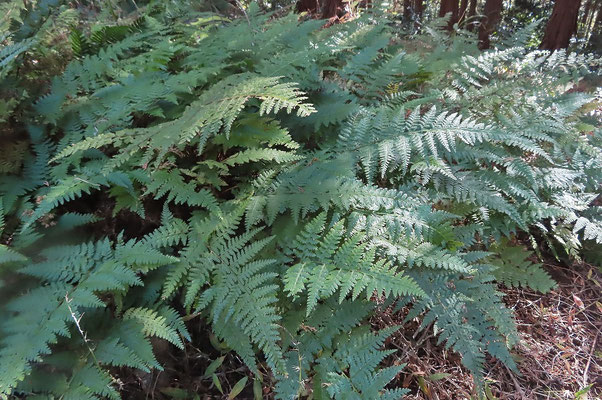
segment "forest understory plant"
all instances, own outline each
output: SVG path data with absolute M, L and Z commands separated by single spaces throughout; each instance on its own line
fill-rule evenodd
M 556 284 L 532 258 L 532 252 L 575 258 L 602 244 L 602 130 L 598 113 L 602 92 L 575 92 L 575 84 L 600 70 L 600 59 L 582 54 L 528 50 L 522 31 L 498 48 L 480 53 L 476 39 L 466 32 L 450 36 L 433 26 L 410 36 L 376 8 L 351 21 L 325 28 L 323 21 L 300 21 L 296 14 L 275 17 L 251 3 L 243 17 L 231 20 L 185 3 L 151 2 L 113 23 L 99 22 L 114 10 L 101 10 L 95 23 L 80 22 L 87 10 L 58 0 L 45 0 L 26 6 L 14 1 L 9 33 L 0 41 L 0 142 L 4 148 L 0 160 L 0 277 L 3 283 L 0 334 L 0 397 L 37 395 L 63 399 L 120 398 L 119 377 L 123 369 L 161 370 L 152 347 L 160 339 L 179 349 L 194 338 L 191 327 L 201 319 L 219 348 L 235 353 L 258 381 L 268 378 L 278 398 L 399 399 L 407 390 L 387 385 L 404 366 L 379 367 L 393 352 L 381 350 L 384 342 L 399 326 L 372 332 L 367 318 L 380 307 L 411 308 L 408 318 L 422 317 L 422 328 L 432 325 L 441 343 L 459 353 L 480 388 L 487 353 L 517 371 L 510 349 L 519 340 L 511 311 L 504 306 L 498 284 L 548 291 Z M 70 51 L 71 62 L 61 65 L 56 52 Z M 516 238 L 521 236 L 533 246 L 529 250 Z

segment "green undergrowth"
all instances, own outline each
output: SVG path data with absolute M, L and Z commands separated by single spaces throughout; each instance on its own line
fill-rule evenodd
M 480 53 L 473 37 L 464 31 L 450 37 L 433 26 L 410 38 L 376 8 L 349 22 L 324 29 L 322 20 L 300 21 L 297 15 L 273 16 L 251 4 L 243 17 L 228 19 L 183 2 L 150 2 L 128 11 L 109 7 L 98 10 L 84 2 L 77 9 L 60 0 L 3 3 L 2 25 L 8 33 L 0 37 L 0 196 L 0 277 L 3 281 L 0 326 L 0 398 L 12 395 L 62 399 L 120 398 L 119 379 L 124 370 L 161 370 L 152 346 L 159 338 L 180 349 L 192 339 L 190 326 L 203 319 L 219 349 L 236 354 L 257 380 L 273 386 L 277 398 L 399 399 L 407 390 L 389 384 L 404 366 L 379 367 L 394 352 L 382 349 L 385 339 L 400 327 L 372 332 L 367 319 L 380 307 L 410 307 L 409 319 L 421 316 L 422 328 L 432 326 L 441 343 L 459 353 L 480 386 L 488 353 L 516 372 L 511 350 L 518 338 L 511 311 L 504 306 L 498 284 L 549 291 L 555 284 L 531 254 L 544 251 L 575 258 L 602 242 L 602 215 L 599 199 L 602 170 L 602 130 L 594 110 L 601 93 L 572 90 L 581 78 L 599 69 L 601 61 L 588 55 L 526 50 L 526 32 L 504 41 L 504 47 Z M 531 250 L 518 243 L 516 236 L 529 238 Z

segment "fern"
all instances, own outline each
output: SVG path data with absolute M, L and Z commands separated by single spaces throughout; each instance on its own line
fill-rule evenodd
M 425 45 L 417 52 L 395 22 L 375 8 L 346 23 L 323 28 L 323 21 L 299 21 L 297 16 L 265 13 L 252 1 L 245 10 L 245 18 L 225 19 L 186 2 L 141 4 L 134 14 L 111 15 L 110 4 L 99 6 L 98 20 L 58 0 L 26 3 L 10 1 L 0 9 L 17 11 L 0 24 L 8 32 L 0 38 L 0 83 L 12 97 L 0 99 L 0 131 L 7 150 L 0 160 L 0 278 L 4 280 L 0 350 L 0 397 L 119 398 L 119 379 L 128 369 L 161 370 L 150 339 L 193 352 L 200 326 L 219 342 L 220 351 L 233 351 L 253 373 L 269 376 L 277 397 L 397 399 L 407 391 L 393 387 L 401 367 L 380 367 L 391 353 L 385 341 L 398 327 L 372 332 L 367 321 L 381 303 L 408 308 L 445 346 L 461 354 L 464 364 L 482 384 L 488 353 L 516 371 L 510 349 L 519 339 L 511 316 L 496 285 L 527 287 L 544 292 L 555 285 L 529 251 L 511 241 L 517 237 L 530 236 L 536 255 L 548 249 L 574 257 L 591 256 L 602 239 L 599 202 L 602 155 L 602 132 L 594 108 L 600 94 L 569 93 L 573 83 L 601 63 L 589 55 L 527 50 L 520 44 L 480 53 L 466 31 L 450 36 L 436 28 L 446 22 L 439 19 L 410 38 Z M 71 60 L 56 60 L 55 54 L 71 54 Z
M 556 284 L 552 279 L 542 268 L 540 264 L 534 264 L 527 260 L 528 254 L 525 254 L 524 250 L 519 247 L 514 247 L 502 244 L 496 252 L 500 256 L 490 261 L 497 268 L 492 272 L 498 281 L 513 287 L 527 287 L 544 293 L 554 288 Z
M 277 323 L 279 319 L 275 307 L 277 286 L 271 283 L 276 274 L 267 270 L 276 261 L 271 259 L 253 260 L 258 253 L 267 246 L 272 238 L 266 238 L 250 243 L 251 239 L 260 232 L 255 230 L 227 240 L 218 240 L 215 244 L 215 266 L 213 271 L 215 284 L 203 292 L 198 300 L 197 308 L 210 307 L 211 319 L 217 335 L 228 343 L 236 350 L 240 348 L 243 359 L 251 368 L 256 369 L 254 360 L 245 356 L 245 348 L 249 347 L 251 342 L 256 343 L 265 354 L 269 366 L 277 372 L 283 369 L 281 350 L 277 343 L 279 339 Z M 237 326 L 248 338 L 247 343 L 233 343 L 228 335 L 232 325 Z M 193 282 L 196 277 L 192 275 Z
M 153 175 L 152 179 L 147 186 L 147 192 L 154 193 L 156 199 L 160 198 L 167 193 L 167 201 L 177 204 L 187 204 L 191 206 L 202 206 L 212 210 L 216 210 L 217 203 L 209 191 L 205 190 L 196 191 L 194 183 L 188 183 L 184 182 L 181 176 L 175 171 L 168 172 L 164 171 L 158 171 Z
M 328 392 L 334 399 L 347 398 L 352 392 L 357 392 L 356 397 L 368 399 L 398 399 L 409 391 L 404 389 L 382 390 L 385 385 L 390 381 L 403 369 L 404 365 L 387 367 L 375 373 L 374 370 L 385 357 L 395 352 L 394 350 L 384 351 L 378 351 L 387 337 L 395 331 L 397 327 L 392 327 L 379 331 L 377 335 L 367 334 L 356 334 L 351 336 L 346 343 L 342 343 L 340 348 L 334 354 L 334 358 L 340 360 L 342 369 L 348 369 L 348 373 L 328 372 Z
M 2 394 L 8 394 L 17 382 L 23 380 L 31 369 L 31 362 L 39 360 L 51 352 L 50 345 L 66 338 L 75 338 L 68 327 L 75 325 L 80 329 L 81 315 L 78 309 L 101 309 L 107 306 L 98 296 L 103 292 L 126 291 L 129 287 L 143 284 L 134 272 L 138 263 L 147 264 L 148 260 L 132 260 L 122 257 L 124 264 L 119 264 L 114 261 L 113 250 L 108 240 L 74 246 L 51 247 L 45 250 L 44 261 L 26 266 L 21 272 L 41 279 L 48 284 L 34 290 L 21 297 L 14 300 L 7 306 L 16 316 L 5 323 L 1 329 L 8 334 L 3 337 L 1 354 L 2 360 Z M 144 324 L 141 329 L 148 335 L 157 335 L 173 340 L 176 345 L 181 343 L 178 337 L 173 335 L 174 330 L 165 324 L 165 317 L 159 317 L 151 311 L 133 309 L 123 317 L 141 319 Z M 108 377 L 106 372 L 91 366 L 91 373 Z M 152 262 L 159 264 L 172 260 L 156 257 Z M 25 342 L 19 339 L 26 331 L 31 339 Z M 107 396 L 106 388 L 91 392 Z M 106 363 L 113 364 L 118 363 L 113 359 L 107 359 Z M 39 307 L 34 304 L 42 300 L 45 306 Z M 95 385 L 95 381 L 81 383 Z
M 374 294 L 397 297 L 405 295 L 421 296 L 423 293 L 412 280 L 405 277 L 385 260 L 375 260 L 377 248 L 369 248 L 367 243 L 362 243 L 362 237 L 358 234 L 351 236 L 348 240 L 342 241 L 345 233 L 343 225 L 344 221 L 339 221 L 328 230 L 320 241 L 320 236 L 325 229 L 326 215 L 322 213 L 309 223 L 304 230 L 296 239 L 289 251 L 289 256 L 299 261 L 287 270 L 283 278 L 285 284 L 284 289 L 291 296 L 295 296 L 302 292 L 307 292 L 307 316 L 311 313 L 320 299 L 331 295 L 338 290 L 340 303 L 350 294 L 352 299 L 357 298 L 364 291 L 368 299 Z
M 142 329 L 143 333 L 148 336 L 155 336 L 166 340 L 172 343 L 178 347 L 183 348 L 183 345 L 175 329 L 168 325 L 165 317 L 157 314 L 154 310 L 138 308 L 130 308 L 124 313 L 123 320 L 135 320 L 142 324 L 143 328 Z
M 379 370 L 378 365 L 392 351 L 381 351 L 384 339 L 395 331 L 395 327 L 380 331 L 376 336 L 357 326 L 373 307 L 368 302 L 345 300 L 339 305 L 332 299 L 317 305 L 315 312 L 305 320 L 302 313 L 292 311 L 283 322 L 287 332 L 284 343 L 291 343 L 292 347 L 286 355 L 288 378 L 280 380 L 276 386 L 276 399 L 293 399 L 305 394 L 306 381 L 313 380 L 313 393 L 334 398 L 349 397 L 364 399 L 389 399 L 398 398 L 408 391 L 401 389 L 383 389 L 396 376 L 403 366 L 393 367 Z

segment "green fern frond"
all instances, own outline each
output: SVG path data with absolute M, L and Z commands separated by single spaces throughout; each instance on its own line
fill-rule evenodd
M 166 340 L 183 350 L 183 344 L 176 330 L 168 324 L 166 318 L 158 314 L 157 311 L 151 309 L 137 308 L 130 308 L 124 313 L 123 317 L 126 321 L 131 319 L 141 323 L 143 327 L 144 334 L 148 336 L 155 336 Z
M 348 368 L 348 372 L 329 372 L 327 380 L 327 391 L 335 399 L 347 398 L 353 393 L 354 397 L 360 399 L 390 399 L 407 394 L 408 390 L 399 389 L 389 390 L 382 389 L 403 369 L 404 365 L 388 367 L 378 370 L 378 366 L 382 360 L 396 351 L 392 350 L 384 351 L 380 350 L 386 338 L 400 327 L 390 327 L 379 331 L 376 335 L 357 332 L 349 337 L 333 355 L 341 364 L 340 368 L 344 371 Z
M 503 242 L 491 249 L 498 255 L 494 258 L 490 259 L 490 263 L 496 268 L 492 273 L 498 281 L 512 287 L 527 287 L 545 293 L 554 288 L 557 284 L 542 267 L 541 264 L 535 264 L 528 260 L 530 254 L 520 247 L 516 246 L 511 246 Z
M 396 297 L 407 295 L 420 296 L 425 295 L 414 282 L 385 260 L 376 258 L 376 248 L 368 248 L 369 244 L 359 233 L 344 239 L 345 232 L 342 221 L 337 222 L 328 231 L 324 232 L 326 217 L 323 212 L 309 223 L 299 235 L 288 252 L 297 263 L 287 270 L 283 278 L 285 283 L 284 290 L 292 297 L 307 291 L 307 302 L 306 315 L 310 314 L 320 299 L 329 297 L 339 290 L 339 302 L 343 302 L 349 293 L 354 300 L 364 291 L 368 299 L 375 294 Z

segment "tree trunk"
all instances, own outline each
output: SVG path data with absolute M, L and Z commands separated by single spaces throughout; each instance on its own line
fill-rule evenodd
M 446 14 L 451 13 L 451 18 L 447 26 L 447 29 L 450 30 L 452 29 L 454 24 L 458 21 L 458 0 L 441 0 L 441 5 L 439 11 L 439 17 L 444 17 Z
M 338 16 L 342 16 L 344 13 L 344 7 L 343 0 L 325 0 L 323 7 L 322 14 L 322 18 L 332 18 Z
M 602 0 L 598 5 L 597 15 L 593 25 L 592 30 L 587 43 L 587 48 L 599 53 L 602 52 Z
M 602 31 L 602 0 L 598 9 L 598 16 L 597 14 L 596 19 L 594 22 L 594 26 L 593 28 L 596 33 L 601 33 Z
M 588 21 L 590 12 L 592 9 L 592 2 L 595 0 L 588 0 L 585 5 L 584 11 L 583 15 L 581 19 L 581 24 L 584 28 L 585 29 L 587 21 Z
M 419 20 L 422 16 L 424 8 L 423 1 L 423 0 L 414 0 L 414 10 Z
M 412 11 L 412 7 L 411 0 L 404 0 L 403 5 L 403 14 L 405 19 L 409 19 L 411 16 Z
M 467 15 L 466 14 L 468 6 L 468 0 L 460 0 L 460 9 L 458 12 L 458 24 L 462 24 L 466 19 Z
M 547 24 L 543 40 L 539 47 L 541 49 L 554 50 L 568 47 L 570 39 L 577 30 L 577 22 L 581 0 L 556 0 L 553 9 L 552 14 Z
M 474 19 L 476 15 L 477 1 L 478 0 L 470 0 L 468 14 L 467 19 L 469 22 L 468 29 L 469 31 L 473 31 L 475 26 L 475 23 Z
M 303 12 L 314 13 L 318 11 L 319 7 L 319 5 L 318 0 L 298 0 L 296 4 L 296 12 L 300 13 Z
M 503 0 L 486 0 L 484 11 L 484 16 L 479 27 L 479 47 L 482 49 L 488 49 L 490 46 L 490 35 L 493 33 L 501 18 L 501 14 L 503 5 Z
M 461 23 L 466 20 L 467 15 L 466 15 L 468 3 L 468 0 L 461 0 L 458 15 L 458 23 Z
M 598 0 L 596 4 L 597 8 L 597 13 L 596 18 L 592 25 L 591 25 L 590 26 L 593 32 L 601 33 L 602 31 L 602 0 Z M 590 25 L 591 23 L 591 19 L 593 18 L 593 11 L 592 11 L 590 19 Z
M 594 24 L 592 27 L 592 20 L 596 14 L 596 10 L 602 9 L 602 0 L 591 0 L 587 3 L 590 7 L 588 11 L 586 8 L 587 13 L 584 13 L 584 18 L 583 16 L 582 22 L 584 26 L 584 33 L 583 37 L 588 38 L 592 32 L 592 28 L 593 29 L 597 28 Z

